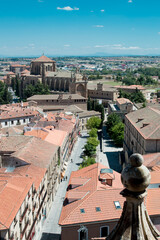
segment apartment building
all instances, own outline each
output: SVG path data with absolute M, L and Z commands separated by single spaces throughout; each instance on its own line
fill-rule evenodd
M 53 200 L 60 182 L 59 147 L 34 137 L 20 136 L 4 137 L 0 138 L 1 144 L 1 148 L 0 152 L 1 158 L 0 179 L 2 180 L 0 191 L 0 235 L 2 239 L 15 239 L 19 240 L 32 239 L 37 234 L 38 234 L 42 226 L 44 220 L 48 214 Z
M 27 101 L 32 101 L 37 102 L 37 105 L 43 109 L 44 106 L 63 106 L 75 105 L 85 110 L 87 109 L 87 99 L 84 97 L 78 94 L 53 94 L 51 95 L 35 95 L 31 97 L 28 98 Z
M 125 116 L 125 122 L 124 139 L 124 143 L 123 148 L 125 153 L 126 159 L 133 153 L 137 152 L 144 155 L 144 154 L 151 153 L 160 152 L 160 106 L 154 105 L 151 107 L 147 107 L 130 113 Z
M 122 209 L 124 204 L 125 199 L 120 195 L 120 193 L 124 187 L 122 185 L 120 180 L 121 176 L 120 174 L 106 167 L 99 163 L 94 164 L 79 170 L 71 173 L 71 175 L 62 210 L 60 218 L 59 223 L 62 228 L 61 237 L 62 240 L 79 240 L 100 239 L 105 239 L 117 224 L 120 217 L 122 213 Z M 160 191 L 159 187 L 160 175 L 160 167 L 155 165 L 155 169 L 151 173 L 151 180 L 150 184 L 148 188 L 148 194 L 146 198 L 146 207 L 148 211 L 150 217 L 153 223 L 158 230 L 160 230 L 160 205 L 159 201 Z
M 82 131 L 88 129 L 86 128 L 87 122 L 90 118 L 95 116 L 101 118 L 101 113 L 96 111 L 84 111 L 80 113 L 78 113 L 79 119 L 79 130 Z
M 90 99 L 94 99 L 101 100 L 103 104 L 103 105 L 107 107 L 109 102 L 112 101 L 116 101 L 119 95 L 119 91 L 114 88 L 104 86 L 102 83 L 98 83 L 96 87 L 94 84 L 89 85 L 88 88 L 88 97 L 92 98 Z
M 21 125 L 25 125 L 31 121 L 34 117 L 39 115 L 38 111 L 34 110 L 33 109 L 28 107 L 28 103 L 23 103 L 19 104 L 19 103 L 17 104 L 13 104 L 1 105 L 0 108 L 0 128 L 15 127 L 13 126 Z
M 124 199 L 119 194 L 122 188 L 122 185 L 120 179 L 120 174 L 114 171 L 99 163 L 94 164 L 80 170 L 71 173 L 71 175 L 62 210 L 60 218 L 59 223 L 62 228 L 61 237 L 62 240 L 80 240 L 84 239 L 86 240 L 90 239 L 95 236 L 100 237 L 106 237 L 109 233 L 114 227 L 118 220 L 121 214 Z
M 123 98 L 117 98 L 116 103 L 109 103 L 108 106 L 108 115 L 112 114 L 110 113 L 115 113 L 119 115 L 123 121 L 125 115 L 130 112 L 135 111 L 137 109 L 129 99 Z

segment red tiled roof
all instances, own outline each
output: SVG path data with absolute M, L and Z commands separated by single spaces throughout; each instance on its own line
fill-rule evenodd
M 139 85 L 131 85 L 129 86 L 115 86 L 115 88 L 128 89 L 132 89 L 145 90 L 145 88 L 143 86 Z
M 56 62 L 47 57 L 43 55 L 42 56 L 32 61 L 33 62 Z
M 143 155 L 144 160 L 144 164 L 146 167 L 150 167 L 150 168 L 155 166 L 156 165 L 160 165 L 160 153 L 159 152 L 157 153 L 152 153 Z
M 1 188 L 0 195 L 0 220 L 1 224 L 0 225 L 0 229 L 9 228 L 15 217 L 27 194 L 31 187 L 33 183 L 33 180 L 25 176 L 25 177 L 15 175 L 8 173 L 9 174 L 5 173 L 6 174 L 0 174 L 0 181 L 6 182 L 5 183 L 5 187 Z
M 57 146 L 47 142 L 35 137 L 31 137 L 23 136 L 27 138 L 31 138 L 31 139 L 25 146 L 25 147 L 18 150 L 14 153 L 11 156 L 19 159 L 29 164 L 32 164 L 39 167 L 43 168 L 47 168 L 52 160 L 53 160 L 53 156 L 54 156 L 58 148 Z M 43 148 L 43 152 L 42 150 Z
M 76 195 L 75 196 L 83 192 L 87 193 L 83 198 L 63 206 L 59 222 L 60 225 L 64 225 L 80 223 L 89 222 L 100 221 L 112 219 L 117 219 L 121 216 L 122 209 L 116 209 L 113 201 L 119 201 L 122 208 L 124 200 L 123 197 L 119 193 L 123 187 L 120 180 L 120 174 L 114 171 L 113 172 L 115 178 L 112 186 L 102 184 L 99 180 L 100 169 L 107 167 L 99 163 L 95 163 L 95 164 L 72 173 L 69 182 L 70 185 L 72 183 L 72 179 L 83 179 L 82 183 L 85 178 L 90 180 L 86 182 L 86 183 L 68 191 L 66 194 L 66 198 L 70 198 L 71 192 Z M 96 207 L 100 207 L 101 211 L 96 211 Z M 82 214 L 80 209 L 84 209 L 85 212 Z M 117 181 L 115 186 L 114 181 Z
M 140 109 L 136 111 L 130 113 L 125 116 L 129 121 L 137 130 L 143 137 L 145 139 L 160 139 L 160 106 L 156 107 L 158 108 L 150 107 L 148 107 Z
M 27 136 L 34 136 L 43 140 L 45 140 L 45 139 L 49 133 L 46 131 L 42 129 L 36 129 L 38 130 L 33 129 L 33 130 L 25 132 L 24 135 Z
M 117 98 L 117 100 L 116 100 L 119 104 L 132 103 L 129 99 L 125 98 Z

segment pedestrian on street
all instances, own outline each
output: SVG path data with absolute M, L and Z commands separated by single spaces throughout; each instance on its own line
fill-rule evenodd
M 66 175 L 66 179 L 67 181 L 67 177 Z

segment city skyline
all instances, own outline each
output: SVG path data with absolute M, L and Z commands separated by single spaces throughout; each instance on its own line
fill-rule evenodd
M 0 2 L 0 27 L 1 31 L 0 46 L 0 56 L 27 56 L 37 56 L 43 54 L 50 56 L 74 56 L 81 55 L 85 56 L 94 55 L 141 55 L 160 55 L 160 29 L 159 22 L 160 18 L 159 13 L 160 2 L 157 0 L 150 1 L 126 0 L 119 0 L 111 1 L 107 0 L 95 1 L 56 0 L 30 0 L 21 2 L 20 0 L 11 1 L 11 0 Z

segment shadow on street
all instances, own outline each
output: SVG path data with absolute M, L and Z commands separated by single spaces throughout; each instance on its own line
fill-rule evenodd
M 108 159 L 108 161 L 110 168 L 120 173 L 121 173 L 122 169 L 122 167 L 119 163 L 119 157 L 118 152 L 104 152 L 106 155 Z
M 122 171 L 122 167 L 119 163 L 119 155 L 120 151 L 115 151 L 113 150 L 114 148 L 118 150 L 118 149 L 115 145 L 112 139 L 111 140 L 107 132 L 106 131 L 106 126 L 103 126 L 103 136 L 104 142 L 103 140 L 104 145 L 104 149 L 105 147 L 109 149 L 110 150 L 103 153 L 106 154 L 110 168 L 120 173 Z
M 61 235 L 59 234 L 43 233 L 41 239 L 42 240 L 60 240 L 61 239 Z

